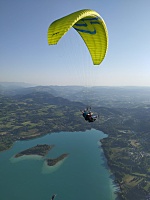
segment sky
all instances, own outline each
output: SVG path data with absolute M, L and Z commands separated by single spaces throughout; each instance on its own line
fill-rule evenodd
M 72 85 L 95 86 L 150 86 L 150 11 L 150 0 L 81 0 L 43 0 L 0 0 L 0 82 L 23 82 L 35 85 Z M 48 45 L 47 38 L 47 31 L 50 24 L 55 20 L 74 12 L 83 9 L 92 9 L 99 13 L 104 20 L 108 30 L 109 40 L 108 51 L 104 60 L 99 66 L 94 66 L 86 46 L 77 32 L 72 27 L 68 32 L 56 45 Z

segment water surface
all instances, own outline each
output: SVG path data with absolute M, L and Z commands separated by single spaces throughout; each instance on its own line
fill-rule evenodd
M 19 141 L 15 143 L 12 149 L 0 153 L 0 199 L 5 200 L 49 200 L 51 196 L 55 193 L 57 194 L 56 200 L 84 200 L 82 199 L 91 200 L 114 200 L 115 198 L 114 192 L 116 188 L 110 176 L 110 172 L 107 166 L 105 158 L 101 146 L 100 139 L 107 137 L 103 132 L 93 129 L 83 132 L 67 132 L 53 133 L 37 139 L 25 141 Z M 38 144 L 43 144 L 56 145 L 53 149 L 49 151 L 48 155 L 42 159 L 40 156 L 25 156 L 14 159 L 14 155 L 28 148 L 29 148 Z M 45 158 L 55 158 L 64 153 L 68 153 L 69 156 L 54 166 L 50 167 L 46 165 Z

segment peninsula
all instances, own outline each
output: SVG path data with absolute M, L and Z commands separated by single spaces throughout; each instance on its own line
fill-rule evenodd
M 31 148 L 25 150 L 15 155 L 15 158 L 22 157 L 20 156 L 27 155 L 34 155 L 45 156 L 48 152 L 50 150 L 55 146 L 53 145 L 48 145 L 46 144 L 40 145 L 39 144 Z

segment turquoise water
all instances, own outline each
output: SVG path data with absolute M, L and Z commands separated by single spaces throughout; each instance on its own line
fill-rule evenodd
M 114 190 L 116 189 L 110 176 L 111 175 L 107 167 L 101 144 L 99 140 L 107 136 L 103 132 L 94 129 L 83 132 L 67 132 L 53 133 L 37 139 L 25 141 L 19 141 L 15 143 L 12 149 L 0 153 L 0 200 L 50 200 L 50 198 L 54 193 L 57 194 L 55 200 L 84 200 L 82 199 L 91 200 L 115 200 Z M 38 144 L 43 144 L 56 145 L 53 149 L 49 151 L 48 155 L 44 158 L 37 156 L 25 156 L 18 158 L 14 158 L 15 154 L 21 151 L 34 146 Z M 64 153 L 68 153 L 70 155 L 55 166 L 51 167 L 47 166 L 45 162 L 45 158 L 54 158 Z

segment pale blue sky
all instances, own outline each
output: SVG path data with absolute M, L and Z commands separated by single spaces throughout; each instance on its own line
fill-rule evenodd
M 25 82 L 40 85 L 79 85 L 118 86 L 150 86 L 150 4 L 150 0 L 81 0 L 43 0 L 0 0 L 0 81 L 19 82 Z M 87 49 L 81 38 L 74 29 L 71 29 L 61 40 L 56 46 L 49 46 L 47 42 L 47 30 L 50 24 L 55 20 L 80 9 L 92 9 L 98 12 L 102 17 L 106 23 L 109 35 L 109 46 L 107 54 L 101 65 L 97 67 L 93 66 L 91 58 Z

